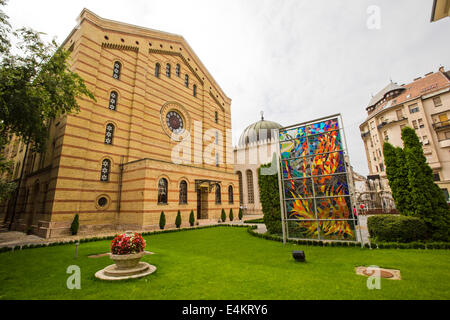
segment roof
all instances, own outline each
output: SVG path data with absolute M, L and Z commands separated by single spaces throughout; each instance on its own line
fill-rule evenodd
M 366 119 L 363 124 L 370 119 L 374 117 L 381 112 L 385 110 L 395 106 L 400 105 L 408 101 L 414 100 L 424 95 L 446 88 L 450 88 L 450 80 L 447 76 L 448 71 L 444 72 L 439 71 L 427 75 L 422 78 L 417 78 L 412 82 L 408 84 L 399 87 L 404 88 L 403 92 L 399 95 L 379 106 L 372 112 L 369 115 Z M 380 92 L 381 92 L 390 86 L 388 86 Z
M 275 122 L 266 120 L 265 121 L 263 117 L 261 120 L 250 125 L 244 130 L 240 137 L 238 145 L 243 146 L 247 145 L 247 144 L 274 138 L 272 135 L 272 130 L 282 128 L 282 126 Z
M 391 82 L 384 88 L 375 95 L 370 101 L 368 105 L 368 107 L 372 106 L 376 104 L 381 100 L 383 99 L 386 94 L 392 91 L 398 90 L 399 89 L 404 90 L 404 88 L 403 87 L 398 85 L 395 83 Z

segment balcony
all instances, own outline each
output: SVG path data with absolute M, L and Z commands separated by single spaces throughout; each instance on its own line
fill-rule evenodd
M 362 131 L 361 136 L 363 139 L 370 135 L 370 134 L 369 130 L 368 132 L 363 132 Z
M 439 131 L 445 129 L 450 128 L 450 120 L 448 120 L 441 122 L 433 123 L 433 127 L 435 131 Z
M 450 147 L 450 139 L 447 139 L 439 141 L 439 146 L 442 148 Z

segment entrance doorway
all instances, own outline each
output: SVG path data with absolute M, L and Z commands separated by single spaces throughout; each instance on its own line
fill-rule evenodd
M 209 192 L 208 187 L 203 187 L 199 186 L 197 190 L 197 219 L 208 219 L 208 196 Z

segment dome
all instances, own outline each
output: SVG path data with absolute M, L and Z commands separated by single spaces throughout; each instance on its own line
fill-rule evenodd
M 283 127 L 277 123 L 272 121 L 264 120 L 264 117 L 262 116 L 261 120 L 250 125 L 244 130 L 240 137 L 238 146 L 244 146 L 248 144 L 274 138 L 272 135 L 272 130 L 278 129 Z

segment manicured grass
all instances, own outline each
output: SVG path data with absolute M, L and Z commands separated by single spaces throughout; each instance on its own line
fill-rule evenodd
M 217 227 L 213 228 L 146 236 L 148 248 L 154 255 L 145 256 L 142 260 L 157 266 L 157 272 L 146 278 L 116 282 L 104 282 L 95 278 L 94 273 L 113 262 L 107 257 L 92 259 L 88 255 L 109 252 L 109 241 L 89 242 L 80 244 L 78 260 L 73 258 L 75 245 L 67 245 L 0 253 L 0 299 L 224 299 L 228 300 L 235 299 L 450 299 L 450 250 L 399 250 L 393 249 L 373 250 L 357 248 L 298 246 L 253 237 L 247 233 L 245 228 Z M 366 286 L 367 278 L 355 274 L 355 266 L 376 265 L 381 267 L 400 269 L 403 280 L 398 281 L 381 279 L 381 290 L 369 290 Z M 67 277 L 66 270 L 69 265 L 78 265 L 81 269 L 81 290 L 69 290 L 66 286 Z M 300 263 L 293 260 L 291 252 L 299 249 L 305 251 L 307 263 Z

